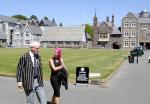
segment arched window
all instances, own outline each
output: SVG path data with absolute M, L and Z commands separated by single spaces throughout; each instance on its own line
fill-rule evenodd
M 130 47 L 135 47 L 136 45 L 136 40 L 137 39 L 133 38 L 131 39 L 130 40 Z
M 123 32 L 124 36 L 125 37 L 129 37 L 129 32 L 130 34 L 129 30 L 124 30 L 124 34 Z
M 136 20 L 134 18 L 131 22 L 131 27 L 136 27 Z
M 126 19 L 124 21 L 124 27 L 129 27 L 129 21 L 130 20 Z
M 132 30 L 131 31 L 131 37 L 136 37 L 136 30 L 134 29 Z
M 129 47 L 129 39 L 127 38 L 125 38 L 123 42 L 124 42 L 124 47 Z

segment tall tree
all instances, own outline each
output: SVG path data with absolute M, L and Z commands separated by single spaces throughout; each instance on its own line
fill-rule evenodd
M 33 15 L 31 15 L 30 20 L 35 19 L 33 20 L 38 20 L 37 16 Z
M 62 22 L 60 22 L 59 26 L 63 26 Z
M 48 17 L 45 16 L 44 19 L 49 20 Z
M 22 15 L 14 15 L 10 17 L 12 17 L 18 19 L 24 20 L 28 20 L 28 18 L 26 16 Z
M 86 24 L 85 27 L 86 34 L 87 32 L 91 37 L 92 39 L 93 37 L 94 32 L 92 26 L 90 24 Z

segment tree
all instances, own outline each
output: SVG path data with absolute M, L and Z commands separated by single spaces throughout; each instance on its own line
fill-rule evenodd
M 24 20 L 28 20 L 28 18 L 26 16 L 22 15 L 14 15 L 10 17 L 12 17 L 18 19 Z
M 48 17 L 45 16 L 44 19 L 49 20 Z
M 37 16 L 33 15 L 31 15 L 30 20 L 35 19 L 33 20 L 38 20 Z
M 92 26 L 90 24 L 86 24 L 85 27 L 85 32 L 89 34 L 91 37 L 92 39 L 93 37 L 94 32 Z
M 64 25 L 60 22 L 59 26 L 63 26 Z

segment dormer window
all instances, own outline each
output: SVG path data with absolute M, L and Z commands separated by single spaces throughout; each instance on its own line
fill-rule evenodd
M 124 27 L 129 27 L 129 21 L 130 20 L 126 19 L 124 21 Z
M 29 31 L 26 31 L 26 37 L 29 37 Z
M 134 18 L 131 22 L 131 27 L 136 27 L 136 20 Z

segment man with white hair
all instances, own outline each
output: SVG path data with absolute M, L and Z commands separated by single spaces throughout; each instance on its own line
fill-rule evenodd
M 28 104 L 34 104 L 34 94 L 36 93 L 37 96 L 40 103 L 41 104 L 46 104 L 46 101 L 45 94 L 43 86 L 44 86 L 43 81 L 43 77 L 42 68 L 41 59 L 38 53 L 39 53 L 40 45 L 40 43 L 35 41 L 30 44 L 30 51 L 21 56 L 17 67 L 17 71 L 16 75 L 17 79 L 17 85 L 19 89 L 19 91 L 23 91 L 23 88 L 26 95 L 27 103 Z

